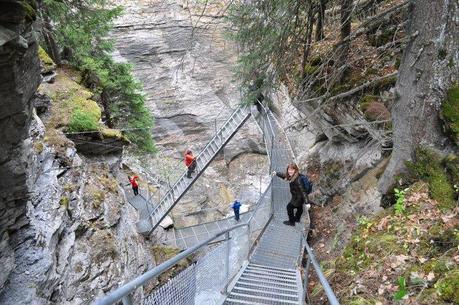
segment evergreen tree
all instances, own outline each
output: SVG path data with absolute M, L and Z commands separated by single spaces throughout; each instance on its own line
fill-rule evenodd
M 150 131 L 153 125 L 153 120 L 148 110 L 145 106 L 145 99 L 142 93 L 142 85 L 132 77 L 132 69 L 130 65 L 122 63 L 115 63 L 110 54 L 113 49 L 113 43 L 107 36 L 113 25 L 114 19 L 122 13 L 121 7 L 107 8 L 107 0 L 68 1 L 64 0 L 44 0 L 41 11 L 43 23 L 43 39 L 49 52 L 58 64 L 63 58 L 82 72 L 85 84 L 95 92 L 95 98 L 103 108 L 103 115 L 106 125 L 112 128 L 129 129 L 127 136 L 141 148 L 147 151 L 153 151 L 154 147 Z

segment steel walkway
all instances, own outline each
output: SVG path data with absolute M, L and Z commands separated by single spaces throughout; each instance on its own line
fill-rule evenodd
M 174 257 L 130 281 L 109 294 L 97 300 L 95 305 L 111 305 L 122 299 L 124 305 L 133 305 L 133 295 L 136 289 L 146 284 L 185 258 L 201 250 L 205 253 L 198 260 L 164 284 L 139 300 L 141 305 L 159 305 L 224 304 L 228 305 L 255 304 L 305 304 L 304 300 L 310 297 L 307 293 L 309 269 L 312 265 L 331 305 L 340 305 L 306 241 L 305 229 L 309 227 L 309 214 L 305 212 L 302 221 L 294 226 L 285 226 L 282 222 L 287 219 L 286 204 L 290 199 L 288 183 L 275 177 L 257 205 L 253 211 L 246 213 L 237 225 L 232 224 L 230 218 L 217 222 L 181 229 L 181 236 L 175 238 L 177 243 L 184 242 L 192 244 L 197 242 L 189 238 L 199 239 L 200 234 L 209 238 L 190 247 Z M 288 163 L 294 160 L 292 151 L 286 137 L 270 110 L 264 109 L 263 115 L 253 115 L 263 132 L 270 159 L 270 170 L 284 171 Z M 300 261 L 303 253 L 307 253 L 307 261 L 303 276 L 300 272 Z M 209 237 L 212 233 L 198 230 L 209 230 L 212 224 L 218 232 Z M 222 241 L 217 245 L 211 245 L 216 241 Z M 189 235 L 183 234 L 189 229 Z M 232 227 L 224 229 L 227 224 Z
M 281 223 L 288 219 L 286 211 L 286 204 L 290 199 L 288 183 L 275 177 L 272 182 L 272 193 L 273 217 L 267 226 L 256 247 L 250 257 L 248 265 L 240 271 L 229 288 L 229 293 L 224 303 L 228 305 L 243 304 L 303 304 L 303 289 L 300 273 L 298 269 L 302 252 L 302 239 L 304 228 L 304 222 L 297 223 L 294 227 Z M 272 170 L 284 172 L 287 164 L 293 161 L 294 157 L 287 138 L 271 112 L 267 111 L 265 116 L 259 116 L 257 122 L 263 132 L 270 157 Z
M 163 197 L 157 205 L 153 209 L 149 216 L 150 216 L 153 231 L 167 215 L 175 205 L 199 177 L 219 152 L 228 142 L 247 120 L 250 116 L 249 110 L 245 107 L 238 107 L 225 122 L 196 158 L 197 163 L 196 170 L 196 174 L 190 179 L 186 177 L 186 171 L 182 174 L 167 193 Z
M 250 210 L 241 214 L 239 222 L 236 221 L 233 216 L 219 220 L 206 223 L 203 223 L 192 226 L 172 229 L 172 234 L 166 238 L 165 243 L 167 245 L 181 249 L 186 249 L 198 244 L 214 235 L 239 223 L 247 222 L 252 217 L 254 213 L 257 213 L 257 217 L 253 219 L 253 225 L 260 229 L 263 228 L 270 216 L 271 194 L 271 185 L 269 185 L 265 191 L 260 197 L 255 206 Z M 224 239 L 224 236 L 214 241 L 215 243 Z

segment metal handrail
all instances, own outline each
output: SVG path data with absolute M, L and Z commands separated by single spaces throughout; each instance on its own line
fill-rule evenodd
M 339 305 L 339 302 L 328 281 L 322 271 L 320 266 L 317 261 L 313 253 L 313 249 L 307 243 L 305 234 L 303 232 L 303 237 L 304 249 L 306 250 L 308 258 L 307 263 L 306 269 L 304 274 L 305 280 L 304 278 L 305 287 L 303 287 L 303 292 L 309 297 L 307 291 L 307 286 L 308 272 L 311 263 L 317 275 L 327 297 L 330 305 Z
M 109 305 L 121 300 L 129 295 L 139 287 L 145 284 L 149 281 L 158 276 L 170 268 L 181 260 L 189 256 L 201 248 L 207 245 L 215 239 L 238 228 L 242 227 L 249 226 L 248 221 L 247 223 L 239 224 L 215 234 L 213 237 L 211 237 L 197 245 L 194 246 L 182 252 L 176 256 L 148 271 L 127 283 L 122 286 L 109 294 L 95 301 L 92 305 Z
M 149 217 L 152 217 L 160 207 L 162 204 L 168 197 L 170 193 L 172 193 L 172 197 L 174 197 L 174 189 L 185 176 L 186 174 L 186 170 L 176 181 L 164 195 L 162 199 L 160 201 L 154 208 L 152 212 L 150 213 Z M 242 108 L 240 107 L 233 111 L 231 115 L 225 122 L 221 127 L 217 133 L 212 137 L 210 141 L 208 141 L 206 145 L 200 152 L 196 157 L 197 161 L 201 156 L 211 144 L 213 142 L 217 139 L 217 137 L 221 132 L 223 127 L 235 116 L 236 112 L 240 110 Z
M 245 214 L 250 214 L 250 215 L 246 222 L 248 224 L 250 223 L 256 214 L 265 199 L 266 196 L 272 185 L 272 178 L 268 186 L 264 191 L 258 200 L 254 208 L 245 212 L 240 214 L 241 216 Z M 219 220 L 202 223 L 190 226 L 180 228 L 177 230 L 184 229 L 193 228 L 207 225 L 221 221 L 223 221 L 234 218 L 234 216 L 230 216 Z M 178 239 L 167 239 L 166 242 L 170 242 Z M 197 234 L 199 235 L 210 234 L 208 233 L 204 233 L 202 234 Z

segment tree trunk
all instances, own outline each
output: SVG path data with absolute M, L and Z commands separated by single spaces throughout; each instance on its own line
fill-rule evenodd
M 393 152 L 389 163 L 379 182 L 379 189 L 385 195 L 394 184 L 394 177 L 405 170 L 405 162 L 414 159 L 415 150 L 420 146 L 434 147 L 441 150 L 448 150 L 448 142 L 442 130 L 439 112 L 447 91 L 459 78 L 459 24 L 456 19 L 459 14 L 459 2 L 455 0 L 434 1 L 428 0 L 411 1 L 410 10 L 411 21 L 409 21 L 408 30 L 410 40 L 404 52 L 400 67 L 398 80 L 396 84 L 396 99 L 392 110 L 393 128 Z
M 114 128 L 114 126 L 110 111 L 109 107 L 110 101 L 109 103 L 110 98 L 108 92 L 105 90 L 103 90 L 101 94 L 101 103 L 103 107 L 103 115 L 105 120 L 105 124 L 110 128 Z
M 302 66 L 302 73 L 303 79 L 305 76 L 305 67 L 307 59 L 308 59 L 311 48 L 312 42 L 312 36 L 314 20 L 314 7 L 311 2 L 308 13 L 308 20 L 306 36 L 303 53 Z
M 61 58 L 58 45 L 57 44 L 53 34 L 53 28 L 51 24 L 51 21 L 48 16 L 49 16 L 49 12 L 46 7 L 43 4 L 42 9 L 44 13 L 44 14 L 40 13 L 40 16 L 43 22 L 43 25 L 42 34 L 46 44 L 46 50 L 53 60 L 57 65 L 61 65 Z
M 346 65 L 350 49 L 350 45 L 351 41 L 347 38 L 351 33 L 351 20 L 353 1 L 351 0 L 341 0 L 341 8 L 340 13 L 341 17 L 340 38 L 343 42 L 338 49 L 338 63 L 336 66 L 341 69 L 338 73 L 338 82 L 341 83 L 343 82 L 346 76 L 348 69 Z
M 324 28 L 326 4 L 327 4 L 328 0 L 320 0 L 319 6 L 318 13 L 316 28 L 315 39 L 316 41 L 320 41 L 324 39 Z

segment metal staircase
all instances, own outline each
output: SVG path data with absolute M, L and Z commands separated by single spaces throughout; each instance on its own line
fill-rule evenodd
M 302 283 L 299 271 L 292 269 L 285 269 L 249 263 L 240 274 L 235 283 L 231 286 L 231 291 L 223 304 L 228 305 L 253 304 L 303 304 L 302 299 Z
M 192 185 L 199 177 L 219 152 L 229 141 L 247 120 L 250 116 L 250 112 L 246 107 L 242 106 L 236 109 L 208 143 L 196 158 L 197 165 L 196 168 L 196 173 L 191 179 L 186 177 L 186 171 L 182 174 L 168 192 L 164 196 L 150 214 L 152 226 L 151 231 L 155 229 L 167 215 L 175 205 L 183 196 Z
M 173 258 L 137 277 L 103 298 L 96 301 L 95 305 L 110 305 L 122 299 L 124 305 L 133 305 L 132 296 L 135 290 L 158 276 L 185 258 L 200 250 L 206 253 L 193 264 L 139 302 L 143 305 L 155 305 L 224 304 L 228 305 L 261 304 L 283 305 L 288 304 L 304 304 L 305 298 L 309 299 L 307 292 L 309 267 L 313 267 L 331 305 L 340 305 L 312 252 L 306 241 L 308 221 L 302 221 L 294 226 L 287 226 L 282 223 L 287 217 L 285 206 L 290 199 L 290 194 L 286 182 L 274 177 L 269 188 L 270 196 L 266 197 L 268 201 L 267 218 L 261 211 L 262 204 L 252 212 L 247 221 L 221 231 L 213 235 L 209 231 L 204 235 L 207 239 L 197 244 L 198 240 L 189 242 L 194 245 Z M 293 153 L 277 121 L 269 110 L 264 110 L 264 115 L 260 116 L 257 121 L 264 135 L 270 158 L 272 169 L 279 171 L 285 170 L 285 165 L 293 159 Z M 300 261 L 304 250 L 307 255 L 307 262 L 304 270 L 303 282 L 300 270 Z M 203 150 L 201 162 L 201 173 L 213 156 L 206 157 Z M 193 237 L 198 239 L 197 227 L 192 227 Z M 248 118 L 249 114 L 245 113 L 239 126 Z M 220 242 L 219 245 L 209 247 L 210 243 Z M 227 142 L 230 138 L 224 138 L 222 142 Z M 305 216 L 306 220 L 308 216 L 306 211 Z

